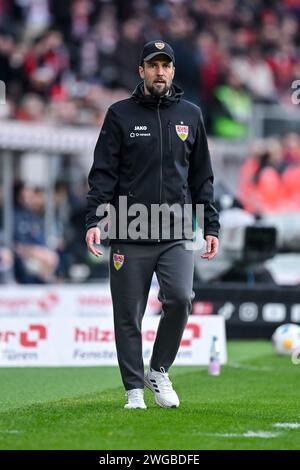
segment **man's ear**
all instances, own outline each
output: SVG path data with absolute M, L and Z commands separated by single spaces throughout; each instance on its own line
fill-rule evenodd
M 172 80 L 174 78 L 175 74 L 175 67 L 173 67 L 173 71 Z
M 141 66 L 139 66 L 139 72 L 140 78 L 144 80 L 145 76 L 145 72 L 143 67 Z

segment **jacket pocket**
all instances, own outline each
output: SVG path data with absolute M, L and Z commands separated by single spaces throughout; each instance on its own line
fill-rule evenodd
M 172 135 L 171 126 L 172 124 L 169 120 L 168 125 L 168 136 L 169 150 L 170 154 L 172 151 Z

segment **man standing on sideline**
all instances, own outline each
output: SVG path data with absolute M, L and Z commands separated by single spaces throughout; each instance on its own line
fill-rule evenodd
M 168 408 L 179 406 L 179 399 L 168 376 L 168 371 L 176 356 L 191 309 L 193 293 L 194 251 L 187 248 L 185 232 L 178 236 L 174 229 L 174 219 L 170 218 L 170 234 L 166 237 L 162 232 L 161 222 L 151 220 L 152 212 L 145 222 L 159 226 L 155 236 L 149 235 L 148 224 L 140 223 L 141 237 L 131 236 L 129 228 L 130 212 L 137 204 L 141 204 L 149 211 L 156 204 L 170 207 L 175 204 L 181 207 L 188 204 L 204 206 L 204 237 L 206 241 L 206 252 L 201 256 L 209 261 L 217 255 L 218 246 L 219 216 L 213 205 L 213 175 L 205 130 L 200 108 L 182 98 L 183 92 L 178 86 L 172 83 L 175 71 L 175 61 L 174 52 L 170 45 L 161 40 L 148 42 L 142 50 L 139 71 L 142 81 L 136 88 L 130 98 L 117 102 L 109 108 L 96 145 L 93 164 L 89 176 L 90 190 L 87 197 L 86 240 L 89 251 L 98 258 L 102 254 L 95 244 L 100 244 L 101 234 L 99 223 L 105 216 L 96 209 L 109 203 L 118 213 L 120 226 L 124 216 L 120 200 L 125 197 L 128 204 L 126 236 L 120 236 L 122 226 L 111 242 L 110 267 L 110 282 L 113 305 L 116 345 L 119 365 L 127 396 L 126 408 L 146 408 L 144 400 L 144 384 L 153 391 L 157 405 Z M 141 326 L 152 278 L 155 271 L 159 283 L 162 312 L 148 371 L 144 377 Z

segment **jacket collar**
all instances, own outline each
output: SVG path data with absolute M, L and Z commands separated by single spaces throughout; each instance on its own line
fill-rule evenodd
M 156 108 L 159 103 L 161 107 L 168 107 L 174 103 L 179 102 L 182 97 L 184 93 L 182 89 L 177 85 L 173 83 L 170 90 L 170 93 L 167 97 L 166 95 L 160 98 L 152 95 L 145 95 L 144 90 L 144 82 L 140 82 L 135 89 L 132 94 L 133 99 L 137 102 L 147 107 L 152 108 Z

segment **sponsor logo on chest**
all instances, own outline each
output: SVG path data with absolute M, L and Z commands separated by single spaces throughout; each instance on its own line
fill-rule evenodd
M 143 137 L 147 137 L 151 136 L 151 133 L 149 132 L 144 132 L 148 130 L 148 127 L 145 125 L 135 125 L 134 128 L 134 132 L 130 132 L 130 138 Z

